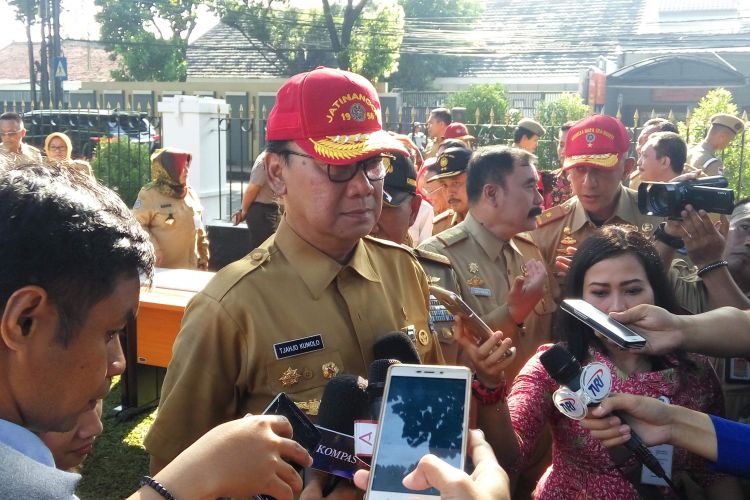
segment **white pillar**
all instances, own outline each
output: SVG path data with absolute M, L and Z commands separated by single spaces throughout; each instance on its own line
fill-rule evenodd
M 220 122 L 220 118 L 226 118 L 228 111 L 228 106 L 225 100 L 207 97 L 177 95 L 163 98 L 158 104 L 157 108 L 162 114 L 161 134 L 163 147 L 172 147 L 192 152 L 193 157 L 188 179 L 189 184 L 197 193 L 205 210 L 203 221 L 207 224 L 221 216 L 227 219 L 226 208 L 222 206 L 222 198 L 228 199 L 229 194 L 226 182 L 226 122 Z

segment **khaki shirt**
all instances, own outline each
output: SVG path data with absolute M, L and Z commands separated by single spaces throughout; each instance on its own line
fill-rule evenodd
M 93 171 L 91 165 L 87 161 L 78 159 L 74 160 L 73 159 L 60 161 L 56 161 L 50 160 L 48 156 L 46 159 L 48 165 L 54 165 L 73 170 L 75 170 L 81 173 L 94 177 Z
M 539 248 L 549 269 L 554 269 L 555 260 L 558 255 L 566 256 L 565 249 L 569 246 L 577 247 L 599 228 L 591 220 L 575 195 L 563 204 L 550 208 L 537 217 L 537 229 L 531 232 L 532 238 Z M 630 224 L 635 226 L 649 238 L 663 218 L 644 215 L 639 212 L 637 202 L 637 192 L 625 187 L 621 186 L 614 215 L 603 224 Z
M 186 269 L 198 269 L 199 260 L 207 263 L 209 259 L 209 245 L 202 219 L 203 208 L 196 193 L 189 186 L 187 195 L 183 199 L 166 196 L 153 188 L 145 187 L 140 190 L 132 211 L 141 225 L 148 233 L 156 251 L 163 253 L 159 267 Z
M 264 159 L 266 154 L 264 150 L 257 158 L 251 170 L 249 182 L 260 187 L 260 189 L 254 201 L 254 202 L 267 204 L 278 203 L 279 196 L 273 191 L 269 184 Z
M 433 218 L 433 224 L 432 235 L 436 235 L 454 226 L 463 220 L 460 214 L 451 209 L 447 209 L 447 210 L 437 215 Z
M 145 440 L 147 450 L 160 459 L 171 460 L 208 430 L 221 423 L 250 413 L 259 414 L 279 392 L 283 392 L 314 416 L 325 385 L 336 372 L 365 375 L 373 359 L 372 346 L 380 336 L 396 330 L 413 332 L 416 346 L 424 363 L 441 364 L 443 359 L 439 344 L 429 332 L 427 306 L 427 278 L 409 249 L 367 236 L 359 241 L 348 264 L 342 266 L 301 239 L 283 219 L 276 233 L 246 257 L 221 269 L 202 291 L 188 304 L 164 382 L 157 417 Z
M 0 164 L 5 163 L 5 168 L 11 168 L 17 166 L 28 164 L 43 164 L 43 159 L 40 150 L 22 142 L 20 153 L 10 151 L 5 144 L 0 144 Z
M 513 363 L 505 372 L 511 381 L 540 345 L 551 341 L 552 314 L 557 308 L 558 285 L 551 276 L 544 288 L 544 296 L 525 320 L 525 328 L 520 330 L 509 313 L 506 301 L 507 295 L 516 277 L 525 274 L 525 263 L 531 259 L 543 260 L 538 249 L 527 233 L 518 234 L 507 243 L 507 248 L 504 252 L 505 242 L 497 238 L 474 219 L 469 212 L 465 221 L 446 231 L 425 241 L 419 248 L 448 256 L 458 277 L 462 299 L 494 330 L 502 330 L 506 336 L 510 336 L 518 351 Z
M 434 285 L 461 295 L 461 289 L 449 258 L 442 254 L 431 252 L 421 248 L 415 248 L 413 251 L 420 264 L 427 276 L 429 285 Z M 450 344 L 454 342 L 452 325 L 444 322 L 434 322 L 431 314 L 430 327 L 441 343 L 446 344 Z M 431 297 L 430 302 L 431 313 L 437 305 L 436 300 Z
M 722 160 L 718 158 L 715 151 L 705 139 L 704 141 L 690 148 L 687 153 L 687 158 L 686 162 L 695 169 L 704 171 L 708 175 L 723 175 L 724 167 Z

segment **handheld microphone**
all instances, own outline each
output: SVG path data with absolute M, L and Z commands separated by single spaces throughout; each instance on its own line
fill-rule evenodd
M 422 364 L 419 354 L 414 344 L 410 339 L 408 335 L 399 331 L 393 331 L 379 338 L 373 345 L 373 360 L 386 359 L 394 359 L 406 364 Z
M 380 413 L 383 395 L 388 369 L 391 365 L 402 363 L 396 359 L 376 359 L 370 366 L 368 372 L 368 379 L 367 392 L 369 403 L 370 415 L 373 420 L 379 420 Z
M 324 389 L 321 399 L 318 416 L 318 425 L 333 431 L 350 436 L 354 436 L 354 421 L 369 417 L 370 412 L 367 391 L 367 381 L 361 377 L 348 374 L 340 374 L 329 380 Z M 336 487 L 340 480 L 340 476 L 334 476 L 332 480 L 327 483 L 322 492 L 323 497 L 328 496 Z
M 611 375 L 606 365 L 599 363 L 591 363 L 583 369 L 578 361 L 569 351 L 559 344 L 555 344 L 540 356 L 540 361 L 550 376 L 559 384 L 564 387 L 557 391 L 553 397 L 558 410 L 570 418 L 578 420 L 583 419 L 586 415 L 588 406 L 597 406 L 608 394 L 611 387 Z M 673 490 L 677 491 L 659 462 L 645 445 L 637 434 L 631 428 L 631 438 L 623 445 L 633 453 L 638 461 L 667 483 Z M 621 421 L 627 422 L 620 413 L 613 410 L 612 414 L 619 417 Z

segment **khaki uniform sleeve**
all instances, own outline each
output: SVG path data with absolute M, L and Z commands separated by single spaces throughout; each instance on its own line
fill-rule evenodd
M 416 345 L 423 363 L 425 364 L 442 365 L 446 364 L 442 349 L 436 335 L 431 332 L 427 332 L 433 339 L 427 346 L 422 346 L 420 342 L 417 342 Z M 421 291 L 423 296 L 425 311 L 429 311 L 429 283 L 426 274 L 417 260 L 414 257 L 414 268 Z
M 150 454 L 162 460 L 169 462 L 209 430 L 218 425 L 237 417 L 242 409 L 240 396 L 248 393 L 246 381 L 250 379 L 247 363 L 248 339 L 252 339 L 253 332 L 243 332 L 218 301 L 200 292 L 187 307 L 181 329 L 174 344 L 173 353 L 164 382 L 157 416 L 144 441 L 145 447 Z
M 487 314 L 482 318 L 487 324 L 491 328 L 496 331 L 499 330 L 507 335 L 515 332 L 519 329 L 509 312 L 508 304 L 506 302 L 501 305 Z
M 148 190 L 141 189 L 139 193 L 136 201 L 132 210 L 133 214 L 143 228 L 149 235 L 150 240 L 154 248 L 155 252 L 161 251 L 161 246 L 151 230 L 151 226 L 155 215 L 157 212 L 151 195 Z
M 668 277 L 675 294 L 678 304 L 684 309 L 692 314 L 698 314 L 709 310 L 708 297 L 708 293 L 702 280 L 697 277 L 689 265 L 684 261 L 680 259 L 675 259 L 672 263 L 668 273 Z
M 210 256 L 209 245 L 209 241 L 204 227 L 196 229 L 197 237 L 196 239 L 199 258 L 200 261 L 209 262 Z

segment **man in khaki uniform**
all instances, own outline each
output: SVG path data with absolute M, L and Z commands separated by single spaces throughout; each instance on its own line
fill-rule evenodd
M 649 237 L 660 222 L 660 218 L 644 215 L 639 212 L 637 204 L 637 193 L 621 185 L 635 165 L 635 159 L 627 156 L 630 143 L 628 132 L 618 119 L 604 115 L 595 115 L 577 122 L 568 132 L 565 149 L 566 153 L 563 168 L 567 173 L 575 196 L 560 205 L 550 208 L 537 217 L 537 229 L 531 233 L 550 269 L 554 269 L 557 260 L 559 260 L 558 272 L 565 272 L 572 250 L 601 226 L 607 224 L 632 224 Z
M 692 168 L 703 171 L 708 175 L 723 175 L 724 167 L 722 160 L 716 154 L 726 148 L 734 138 L 744 130 L 744 124 L 741 119 L 729 114 L 719 113 L 712 116 L 710 120 L 711 124 L 706 136 L 703 141 L 689 149 L 687 156 L 687 162 Z
M 187 185 L 187 177 L 192 155 L 188 152 L 169 148 L 156 150 L 151 157 L 152 181 L 141 189 L 133 208 L 133 213 L 143 228 L 147 231 L 154 246 L 157 266 L 176 269 L 196 269 L 207 270 L 209 263 L 209 243 L 202 219 L 203 209 L 198 196 L 192 188 Z
M 36 148 L 27 144 L 23 143 L 23 139 L 26 135 L 26 130 L 24 126 L 22 118 L 19 114 L 12 112 L 7 112 L 0 115 L 0 135 L 2 138 L 2 144 L 0 144 L 0 166 L 4 165 L 8 167 L 27 164 L 38 164 L 42 163 L 42 156 L 40 151 Z
M 524 118 L 519 121 L 514 132 L 514 147 L 526 150 L 530 153 L 534 154 L 537 148 L 539 140 L 546 132 L 543 126 L 535 120 L 528 118 Z
M 469 162 L 467 185 L 469 209 L 466 219 L 454 227 L 425 241 L 419 248 L 444 255 L 449 258 L 458 277 L 462 297 L 493 330 L 502 330 L 505 335 L 511 337 L 517 349 L 516 359 L 505 371 L 510 382 L 540 344 L 551 341 L 551 315 L 556 309 L 557 284 L 548 277 L 539 252 L 527 231 L 536 228 L 535 216 L 541 212 L 541 196 L 536 187 L 537 178 L 531 163 L 534 157 L 520 149 L 503 147 L 488 147 L 478 149 Z
M 231 418 L 262 411 L 274 396 L 283 391 L 311 416 L 315 416 L 325 384 L 339 372 L 364 375 L 373 359 L 372 346 L 379 337 L 397 329 L 410 335 L 425 363 L 442 363 L 440 346 L 429 332 L 427 278 L 412 254 L 404 247 L 367 236 L 380 215 L 385 167 L 382 155 L 408 154 L 403 145 L 382 129 L 379 98 L 372 84 L 361 76 L 336 69 L 320 68 L 291 77 L 281 88 L 268 119 L 266 167 L 272 189 L 284 197 L 286 212 L 276 233 L 246 257 L 226 267 L 188 305 L 164 383 L 159 411 L 144 443 L 152 458 L 152 469 L 158 470 L 207 430 Z M 316 475 L 309 487 L 319 496 L 324 480 Z
M 452 121 L 451 111 L 446 108 L 435 108 L 430 113 L 427 123 L 427 133 L 431 140 L 429 147 L 425 154 L 425 158 L 435 157 L 438 156 L 438 149 L 443 139 L 445 131 Z
M 447 202 L 451 208 L 435 216 L 433 220 L 433 236 L 461 222 L 465 217 L 469 208 L 466 192 L 466 169 L 472 152 L 468 148 L 460 147 L 447 148 L 438 158 L 436 165 L 440 169 L 439 173 L 431 178 L 429 182 L 439 182 L 444 191 Z

